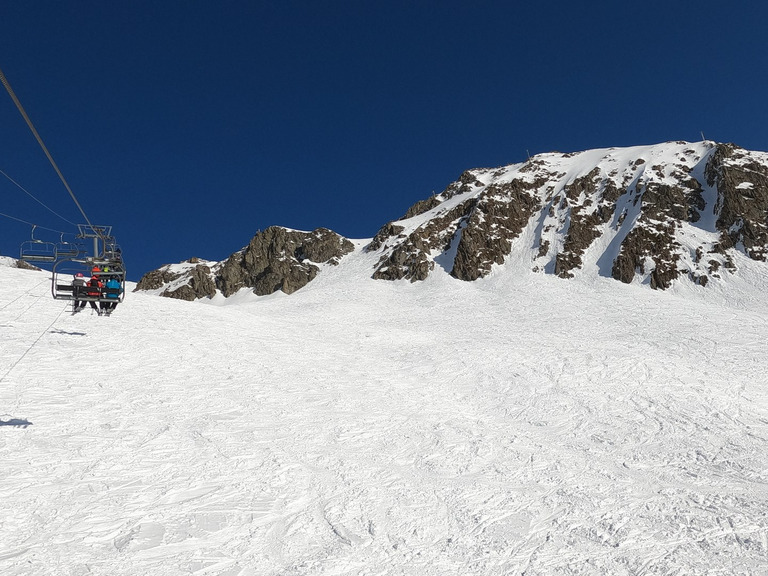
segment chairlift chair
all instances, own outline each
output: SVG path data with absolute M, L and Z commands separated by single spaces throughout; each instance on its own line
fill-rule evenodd
M 57 252 L 57 245 L 52 242 L 47 242 L 34 238 L 34 230 L 37 226 L 32 226 L 31 239 L 22 243 L 20 249 L 20 259 L 29 262 L 54 262 L 58 259 Z
M 121 263 L 99 258 L 71 258 L 60 260 L 54 264 L 52 272 L 52 292 L 53 298 L 58 300 L 103 302 L 110 303 L 123 301 L 125 293 L 125 270 Z M 113 289 L 103 288 L 99 296 L 88 296 L 83 289 L 78 293 L 73 283 L 74 277 L 78 272 L 83 274 L 86 278 L 97 277 L 105 281 L 109 278 L 114 278 L 120 283 L 120 287 Z M 97 267 L 98 271 L 94 272 Z
M 84 253 L 84 248 L 81 244 L 65 241 L 62 233 L 60 241 L 56 245 L 57 259 L 65 259 L 76 258 Z
M 116 244 L 109 244 L 104 247 L 103 254 L 104 259 L 118 263 L 122 263 L 122 255 L 121 248 Z
M 101 256 L 106 260 L 122 262 L 122 252 L 120 246 L 118 245 L 114 236 L 104 236 L 102 239 L 103 243 L 103 247 Z

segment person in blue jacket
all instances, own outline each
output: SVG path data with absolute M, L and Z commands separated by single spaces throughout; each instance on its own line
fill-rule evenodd
M 106 281 L 103 295 L 109 301 L 102 301 L 101 304 L 102 309 L 106 315 L 110 315 L 112 311 L 116 308 L 122 288 L 121 283 L 118 279 L 113 276 Z

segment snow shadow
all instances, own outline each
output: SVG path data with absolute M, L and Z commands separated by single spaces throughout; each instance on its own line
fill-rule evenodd
M 466 226 L 466 221 L 462 220 L 453 237 L 447 250 L 438 256 L 434 258 L 434 262 L 439 266 L 444 269 L 446 273 L 450 273 L 453 269 L 455 258 L 457 253 L 462 231 Z
M 6 421 L 0 419 L 0 427 L 6 426 L 13 427 L 25 428 L 33 423 L 25 419 L 12 418 Z
M 76 336 L 84 336 L 88 335 L 84 332 L 71 332 L 59 329 L 54 329 L 56 330 L 51 330 L 50 333 L 67 335 Z

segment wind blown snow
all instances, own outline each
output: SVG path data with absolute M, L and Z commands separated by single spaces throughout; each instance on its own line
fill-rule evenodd
M 0 266 L 0 572 L 4 575 L 154 575 L 401 574 L 410 575 L 485 574 L 767 574 L 768 568 L 768 427 L 766 279 L 759 266 L 745 258 L 729 292 L 686 287 L 664 293 L 607 279 L 573 281 L 497 268 L 490 278 L 467 284 L 438 271 L 422 284 L 360 280 L 371 272 L 370 256 L 358 250 L 297 293 L 259 298 L 246 294 L 204 305 L 130 293 L 109 319 L 85 311 L 72 316 L 65 303 L 50 298 L 49 274 Z

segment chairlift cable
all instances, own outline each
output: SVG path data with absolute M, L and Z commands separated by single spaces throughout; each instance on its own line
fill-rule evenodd
M 94 237 L 94 258 L 97 257 L 98 238 L 100 238 L 103 244 L 102 258 L 109 260 L 110 267 L 114 266 L 113 262 L 117 264 L 120 280 L 120 286 L 117 292 L 117 297 L 107 293 L 106 298 L 117 298 L 122 301 L 121 296 L 124 292 L 125 284 L 125 269 L 122 264 L 122 257 L 111 236 L 111 227 L 97 227 L 92 224 L 81 205 L 50 153 L 2 71 L 0 69 L 0 80 L 33 134 L 54 169 L 92 232 L 92 236 L 82 230 L 86 225 L 76 225 L 80 230 L 80 237 Z M 57 283 L 57 266 L 70 260 L 58 259 L 57 248 L 54 244 L 52 253 L 47 251 L 43 254 L 32 253 L 28 254 L 28 260 L 54 262 L 51 280 L 53 297 L 57 299 L 73 300 L 74 294 L 59 293 Z M 10 369 L 0 380 L 1 383 L 10 372 Z M 108 255 L 108 242 L 111 242 L 111 249 Z M 22 259 L 24 255 L 24 249 L 22 244 Z M 66 289 L 70 286 L 62 284 Z M 102 302 L 101 297 L 98 302 Z
M 0 213 L 0 216 L 31 226 L 35 227 L 39 229 L 61 234 L 67 235 L 71 235 L 71 233 L 61 231 L 41 226 L 13 216 L 4 213 Z
M 77 225 L 59 214 L 45 204 L 33 195 L 12 178 L 8 174 L 2 170 L 0 170 L 0 174 L 1 174 L 13 184 L 45 208 L 50 212 L 59 218 L 71 225 L 76 227 Z
M 59 312 L 47 328 L 42 331 L 36 339 L 27 349 L 8 369 L 2 377 L 0 377 L 0 383 L 2 383 L 14 369 L 25 357 L 32 349 L 53 326 L 59 319 L 66 309 L 66 304 Z M 18 409 L 20 402 L 20 396 L 17 390 L 16 397 L 16 409 Z
M 72 190 L 61 172 L 30 119 L 19 100 L 15 94 L 8 81 L 0 68 L 0 81 L 6 89 L 14 103 L 29 127 L 48 159 L 54 169 L 75 203 L 86 222 L 92 229 L 96 230 L 88 218 Z
M 44 280 L 42 281 L 18 296 L 13 300 L 5 304 L 4 306 L 0 307 L 0 312 L 6 308 L 17 301 L 26 296 L 30 296 L 32 291 L 36 289 L 43 284 L 48 282 L 48 280 Z

